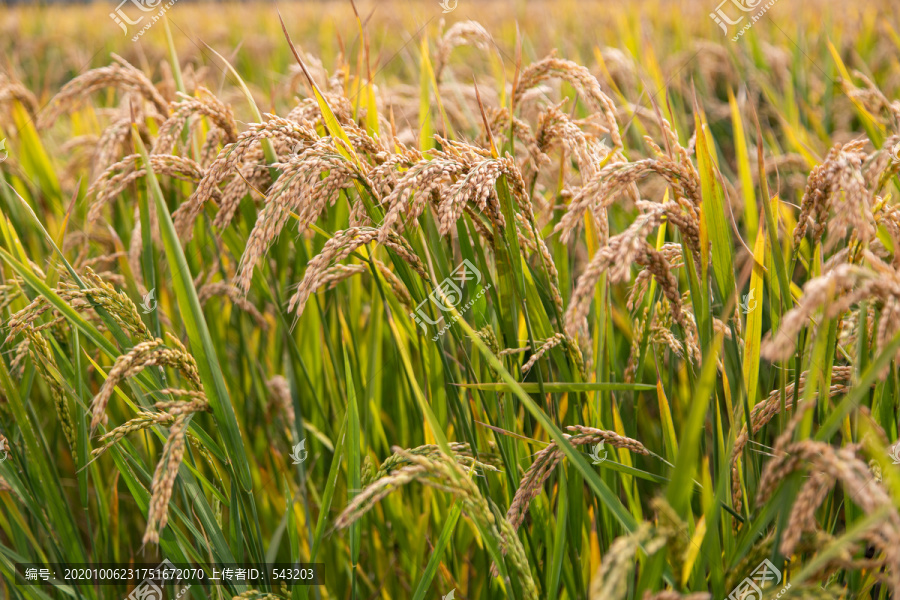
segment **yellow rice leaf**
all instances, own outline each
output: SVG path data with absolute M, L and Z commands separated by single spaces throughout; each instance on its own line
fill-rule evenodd
M 750 406 L 754 406 L 759 385 L 758 377 L 760 364 L 760 348 L 763 316 L 762 303 L 765 276 L 766 244 L 766 235 L 761 229 L 757 234 L 754 250 L 754 263 L 751 275 L 749 292 L 742 305 L 747 315 L 743 361 L 743 376 L 746 384 L 748 401 Z
M 694 565 L 699 554 L 702 543 L 706 533 L 706 529 L 705 517 L 701 517 L 696 525 L 695 530 L 690 542 L 687 547 L 681 577 L 681 585 L 686 586 Z

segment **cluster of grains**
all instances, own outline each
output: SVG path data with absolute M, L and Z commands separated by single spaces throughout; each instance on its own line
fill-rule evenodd
M 487 325 L 486 326 L 477 331 L 476 334 L 480 340 L 481 340 L 486 344 L 493 354 L 499 356 L 500 352 L 500 344 L 495 332 L 491 326 Z
M 410 464 L 408 455 L 436 457 L 442 453 L 438 445 L 424 445 L 411 449 L 406 449 L 401 452 L 396 452 L 390 456 L 381 464 L 377 470 L 363 480 L 363 485 L 368 485 L 381 478 L 387 476 L 397 469 Z M 478 461 L 474 457 L 468 443 L 461 443 L 453 442 L 449 444 L 455 460 L 461 465 L 468 469 L 474 467 L 482 472 L 487 471 L 498 472 L 497 468 L 490 464 Z
M 534 365 L 538 361 L 548 352 L 552 349 L 562 344 L 566 348 L 571 350 L 574 355 L 580 359 L 575 363 L 580 372 L 584 375 L 584 367 L 583 358 L 580 350 L 574 342 L 563 333 L 558 333 L 545 340 L 521 367 L 521 371 L 523 375 L 528 373 Z
M 320 278 L 321 283 L 321 287 L 326 287 L 326 289 L 334 289 L 338 284 L 355 275 L 367 272 L 369 268 L 364 264 L 340 264 L 326 270 Z
M 873 211 L 877 226 L 883 226 L 890 238 L 894 249 L 900 248 L 900 207 L 892 206 L 883 203 L 879 203 Z M 891 255 L 890 261 L 895 270 L 900 271 L 900 252 L 894 251 Z M 876 252 L 880 243 L 880 239 L 878 244 L 873 242 L 868 249 Z M 900 170 L 900 157 L 898 157 L 896 165 Z
M 577 229 L 586 210 L 590 209 L 593 216 L 599 222 L 606 209 L 613 203 L 619 193 L 640 179 L 652 173 L 658 174 L 676 190 L 678 197 L 687 200 L 678 203 L 684 210 L 685 217 L 676 216 L 682 211 L 674 212 L 673 218 L 684 222 L 690 229 L 699 228 L 697 210 L 700 204 L 700 187 L 699 176 L 689 161 L 674 161 L 666 157 L 655 159 L 646 159 L 630 163 L 618 163 L 609 165 L 599 170 L 573 197 L 566 212 L 555 227 L 555 231 L 559 232 L 563 241 L 568 241 Z
M 615 115 L 615 107 L 611 99 L 601 90 L 598 82 L 587 69 L 569 61 L 552 56 L 524 68 L 514 87 L 513 106 L 518 106 L 525 101 L 529 92 L 548 78 L 558 77 L 572 84 L 581 95 L 599 111 L 581 123 L 576 123 L 560 110 L 561 105 L 551 106 L 539 115 L 536 141 L 539 153 L 543 154 L 558 140 L 565 151 L 574 158 L 578 166 L 583 185 L 573 199 L 566 214 L 557 226 L 557 232 L 562 230 L 562 241 L 567 241 L 570 234 L 578 225 L 585 210 L 591 206 L 595 226 L 599 234 L 601 243 L 605 243 L 609 235 L 609 228 L 606 215 L 606 204 L 596 199 L 596 188 L 592 188 L 585 196 L 588 182 L 597 182 L 601 177 L 603 166 L 611 162 L 617 165 L 627 163 L 621 151 L 623 146 Z M 602 133 L 608 134 L 613 144 L 611 151 L 602 141 L 585 133 L 582 125 L 595 125 Z M 637 189 L 633 180 L 622 182 L 635 202 L 640 198 Z M 598 117 L 605 121 L 602 125 L 597 122 Z
M 8 307 L 19 298 L 22 296 L 22 285 L 24 282 L 20 279 L 14 278 L 5 283 L 0 284 L 0 310 L 5 312 Z
M 505 107 L 486 107 L 487 123 L 487 129 L 483 131 L 477 140 L 478 146 L 489 147 L 491 137 L 499 138 L 511 132 L 513 137 L 524 146 L 527 157 L 527 164 L 532 172 L 532 178 L 537 178 L 540 167 L 550 162 L 550 158 L 545 153 L 546 148 L 543 148 L 527 122 L 515 116 Z
M 236 213 L 242 199 L 252 190 L 264 195 L 260 191 L 272 182 L 271 172 L 268 166 L 254 161 L 261 161 L 263 156 L 263 148 L 256 148 L 248 154 L 246 163 L 236 169 L 236 175 L 222 188 L 221 192 L 213 191 L 213 198 L 218 194 L 218 210 L 212 225 L 219 230 L 224 230 L 230 225 Z M 173 215 L 177 218 L 182 215 L 178 208 Z M 196 218 L 195 214 L 189 218 Z
M 667 302 L 658 303 L 649 324 L 648 331 L 646 320 L 650 309 L 645 307 L 642 319 L 637 319 L 635 323 L 632 345 L 632 352 L 629 358 L 629 374 L 633 375 L 645 329 L 649 334 L 648 341 L 653 344 L 669 348 L 678 357 L 693 360 L 696 365 L 700 363 L 699 339 L 694 317 L 690 310 L 690 303 L 686 293 L 682 298 L 683 311 L 681 324 L 685 326 L 683 341 L 676 336 L 674 327 L 676 323 L 672 317 L 671 305 Z
M 72 418 L 67 399 L 69 393 L 65 388 L 64 379 L 57 368 L 52 350 L 46 338 L 33 329 L 28 329 L 26 333 L 29 352 L 37 371 L 48 386 L 50 394 L 53 399 L 60 425 L 70 449 L 74 455 L 77 447 L 74 422 Z
M 122 155 L 133 151 L 132 135 L 134 130 L 133 125 L 133 120 L 138 118 L 137 129 L 142 141 L 146 144 L 149 139 L 149 133 L 143 113 L 137 108 L 134 115 L 131 111 L 120 111 L 111 119 L 110 123 L 103 131 L 94 145 L 93 155 L 90 159 L 94 166 L 91 170 L 93 179 L 97 179 L 108 166 L 117 162 Z
M 67 281 L 61 282 L 54 292 L 71 307 L 80 311 L 92 311 L 103 310 L 121 328 L 132 337 L 148 341 L 152 336 L 130 298 L 99 277 L 90 267 L 86 267 L 82 279 L 87 287 L 83 288 Z M 27 330 L 33 333 L 41 332 L 62 323 L 65 319 L 44 296 L 38 296 L 25 307 L 13 314 L 7 323 L 9 333 L 4 343 L 9 343 L 17 335 Z M 48 320 L 38 323 L 48 310 L 53 316 Z
M 93 223 L 99 220 L 101 212 L 104 206 L 115 199 L 131 184 L 147 174 L 147 169 L 142 165 L 143 159 L 138 153 L 126 157 L 107 168 L 94 182 L 88 190 L 87 195 L 95 197 L 95 201 L 91 204 L 87 217 L 87 223 Z M 201 166 L 190 158 L 167 154 L 154 154 L 149 157 L 151 168 L 156 176 L 170 176 L 183 181 L 199 182 L 202 178 L 204 171 Z
M 892 135 L 886 139 L 881 148 L 871 155 L 868 161 L 868 168 L 865 173 L 867 186 L 873 189 L 873 195 L 877 199 L 891 179 L 900 172 L 900 135 Z
M 267 194 L 264 207 L 260 212 L 246 245 L 237 278 L 238 285 L 243 291 L 248 291 L 254 268 L 284 227 L 290 215 L 296 211 L 298 219 L 298 231 L 303 232 L 320 217 L 326 206 L 334 204 L 340 192 L 354 186 L 357 182 L 368 183 L 365 175 L 339 153 L 331 138 L 322 138 L 286 163 L 277 163 L 273 166 L 282 172 Z
M 829 222 L 829 214 L 833 209 L 834 215 L 829 227 L 842 234 L 849 228 L 861 239 L 870 240 L 875 232 L 872 212 L 873 196 L 867 188 L 862 169 L 866 154 L 862 149 L 866 141 L 857 141 L 844 145 L 837 144 L 833 147 L 822 164 L 815 167 L 810 174 L 801 204 L 801 211 L 793 233 L 794 245 L 798 246 L 803 237 L 809 232 L 814 242 L 820 242 Z
M 148 511 L 147 523 L 142 543 L 159 543 L 159 532 L 166 526 L 168 519 L 168 507 L 173 491 L 175 482 L 185 451 L 185 437 L 189 421 L 189 415 L 178 415 L 169 428 L 169 435 L 163 449 L 162 456 L 155 469 L 151 484 L 151 496 Z
M 402 230 L 403 223 L 413 223 L 423 212 L 433 197 L 440 198 L 447 195 L 445 191 L 456 177 L 464 173 L 473 161 L 471 155 L 466 153 L 436 153 L 436 158 L 428 160 L 422 159 L 403 173 L 396 182 L 390 194 L 386 196 L 383 202 L 388 207 L 381 224 L 382 238 L 386 238 L 391 230 Z M 405 221 L 401 220 L 401 216 L 405 216 Z
M 416 149 L 406 146 L 399 139 L 395 138 L 393 152 L 383 151 L 376 154 L 374 158 L 377 164 L 373 165 L 368 174 L 374 195 L 379 199 L 380 204 L 384 205 L 387 198 L 395 188 L 401 175 L 402 175 L 424 158 L 423 154 Z
M 24 85 L 5 74 L 0 74 L 0 105 L 11 103 L 14 101 L 21 103 L 32 117 L 36 115 L 39 109 L 38 101 L 34 94 Z
M 640 271 L 634 280 L 626 305 L 629 310 L 634 310 L 644 302 L 644 298 L 652 278 L 652 273 L 645 269 Z M 680 243 L 666 243 L 658 250 L 669 264 L 669 268 L 673 270 L 684 266 L 683 248 Z
M 552 443 L 536 454 L 534 461 L 522 479 L 507 513 L 507 519 L 516 530 L 523 521 L 531 501 L 541 493 L 544 484 L 564 455 L 555 443 Z M 568 431 L 578 432 L 573 435 L 567 436 L 567 440 L 574 446 L 593 444 L 604 442 L 610 446 L 623 449 L 645 455 L 651 454 L 639 441 L 620 435 L 614 432 L 577 425 L 567 427 Z
M 161 412 L 138 411 L 137 416 L 117 427 L 100 436 L 97 440 L 103 445 L 92 450 L 92 455 L 96 457 L 101 455 L 123 438 L 132 433 L 145 430 L 156 425 L 171 426 L 179 415 L 185 415 L 210 410 L 208 402 L 203 392 L 194 390 L 168 389 L 161 389 L 156 394 L 192 398 L 186 401 L 170 401 L 156 402 L 155 407 Z
M 627 597 L 629 577 L 635 565 L 635 554 L 642 549 L 647 555 L 651 555 L 664 547 L 667 541 L 666 537 L 660 534 L 648 523 L 641 523 L 635 531 L 627 535 L 617 538 L 610 546 L 604 555 L 600 567 L 591 582 L 589 596 L 593 600 L 599 600 L 607 598 L 623 598 Z
M 854 69 L 851 74 L 862 81 L 864 88 L 859 88 L 851 81 L 843 78 L 839 81 L 847 96 L 858 101 L 871 113 L 876 114 L 883 111 L 896 127 L 900 119 L 900 101 L 890 101 L 871 79 L 859 70 Z
M 473 46 L 484 51 L 489 51 L 494 42 L 492 38 L 486 29 L 479 23 L 470 20 L 455 23 L 445 32 L 439 42 L 435 62 L 435 78 L 439 83 L 444 69 L 448 64 L 451 53 L 455 48 L 465 45 Z
M 636 552 L 642 549 L 648 556 L 664 548 L 674 572 L 680 572 L 691 550 L 688 526 L 662 498 L 655 498 L 650 502 L 657 514 L 656 525 L 642 524 L 632 533 L 618 538 L 612 543 L 603 558 L 600 567 L 591 582 L 589 597 L 593 600 L 627 597 L 628 583 Z M 643 600 L 709 600 L 710 594 L 703 592 L 684 595 L 674 590 L 663 590 L 655 592 L 648 590 L 644 592 Z
M 608 133 L 616 150 L 624 148 L 615 115 L 616 108 L 613 102 L 602 90 L 597 80 L 588 69 L 571 61 L 550 56 L 542 60 L 531 64 L 522 71 L 515 85 L 515 90 L 512 100 L 513 107 L 519 105 L 525 92 L 537 86 L 544 81 L 552 77 L 557 77 L 573 85 L 582 97 L 587 100 L 605 116 Z
M 38 121 L 38 127 L 43 129 L 52 125 L 65 110 L 95 91 L 108 87 L 113 87 L 138 94 L 152 104 L 159 115 L 168 116 L 168 104 L 144 73 L 116 54 L 111 54 L 115 62 L 109 66 L 91 70 L 67 83 L 51 101 Z
M 525 353 L 531 350 L 531 346 L 523 346 L 525 347 L 511 348 L 506 348 L 500 351 L 497 355 L 498 357 L 502 356 L 506 356 Z
M 320 276 L 319 288 L 334 289 L 342 282 L 356 275 L 370 272 L 371 268 L 365 264 L 359 263 L 357 264 L 340 264 L 329 268 Z M 380 275 L 389 286 L 399 302 L 412 310 L 413 304 L 412 299 L 405 285 L 384 262 L 373 258 L 372 262 Z
M 501 550 L 505 554 L 526 597 L 536 599 L 538 596 L 523 546 L 510 523 L 501 516 L 496 515 L 469 476 L 455 458 L 448 457 L 439 451 L 433 452 L 412 453 L 399 448 L 393 448 L 395 454 L 402 454 L 403 466 L 396 467 L 387 474 L 377 478 L 350 501 L 348 505 L 335 521 L 334 529 L 345 528 L 366 514 L 375 504 L 398 488 L 415 481 L 455 495 L 461 503 L 464 512 L 479 525 L 480 530 L 500 541 Z
M 675 572 L 681 572 L 691 555 L 696 549 L 691 547 L 688 526 L 662 497 L 653 498 L 650 503 L 657 516 L 655 526 L 645 522 L 635 531 L 614 541 L 603 560 L 591 583 L 591 592 L 589 597 L 593 599 L 608 598 L 624 598 L 635 553 L 639 549 L 644 550 L 649 555 L 664 549 L 669 564 Z M 656 599 L 675 600 L 709 600 L 710 594 L 703 592 L 684 595 L 674 590 L 662 590 L 654 592 L 647 590 L 643 595 L 644 600 Z
M 211 299 L 215 297 L 226 297 L 231 303 L 247 313 L 253 320 L 258 328 L 263 331 L 267 330 L 269 325 L 264 316 L 254 304 L 247 300 L 240 290 L 230 283 L 224 282 L 208 283 L 199 288 L 197 292 L 199 302 L 204 305 Z
M 221 142 L 232 143 L 236 141 L 238 134 L 233 112 L 230 107 L 224 104 L 207 89 L 202 86 L 198 88 L 196 98 L 178 92 L 181 101 L 170 105 L 171 115 L 160 127 L 158 136 L 152 150 L 152 154 L 171 154 L 175 149 L 176 144 L 191 116 L 200 115 L 207 116 L 215 126 L 222 134 Z
M 300 101 L 286 116 L 287 119 L 315 129 L 319 125 L 324 125 L 324 121 L 318 101 L 311 97 Z M 349 99 L 341 93 L 325 93 L 324 97 L 338 121 L 346 130 L 353 122 L 353 106 Z
M 794 431 L 806 412 L 812 408 L 813 403 L 809 403 L 796 411 L 788 426 L 775 442 L 772 460 L 766 463 L 760 478 L 756 500 L 757 505 L 763 505 L 781 484 L 794 472 L 808 470 L 812 475 L 801 489 L 793 505 L 788 527 L 782 537 L 780 551 L 790 556 L 804 532 L 817 529 L 815 512 L 828 495 L 827 491 L 838 481 L 843 485 L 849 501 L 856 505 L 866 514 L 882 514 L 875 527 L 863 533 L 862 537 L 881 552 L 880 562 L 884 569 L 883 575 L 895 596 L 900 592 L 900 514 L 882 483 L 878 481 L 866 462 L 858 456 L 860 444 L 852 444 L 837 449 L 827 443 L 811 440 L 792 441 Z
M 296 425 L 296 418 L 290 389 L 290 385 L 288 381 L 284 376 L 277 375 L 266 381 L 266 387 L 271 397 L 271 401 L 269 404 L 270 409 L 275 409 L 283 414 L 285 426 L 289 436 L 289 440 L 292 444 L 293 431 Z
M 585 126 L 593 124 L 593 120 L 575 121 L 562 111 L 563 101 L 557 105 L 551 105 L 539 115 L 537 132 L 534 141 L 536 148 L 530 151 L 531 159 L 537 165 L 546 160 L 546 153 L 558 144 L 574 161 L 578 168 L 582 183 L 593 180 L 603 165 L 614 158 L 610 148 L 602 141 L 584 130 Z
M 301 315 L 310 296 L 318 289 L 329 282 L 323 280 L 331 263 L 343 260 L 362 246 L 378 239 L 380 234 L 379 229 L 359 227 L 336 232 L 334 236 L 325 243 L 321 252 L 309 262 L 303 278 L 289 302 L 289 310 Z M 391 234 L 382 243 L 410 266 L 424 279 L 429 279 L 424 266 L 405 239 L 396 234 Z
M 96 428 L 105 418 L 106 407 L 114 392 L 115 387 L 123 380 L 138 373 L 151 366 L 166 366 L 178 369 L 191 383 L 200 388 L 201 384 L 195 360 L 184 348 L 178 339 L 167 333 L 167 338 L 174 348 L 166 348 L 162 339 L 155 339 L 137 344 L 129 352 L 118 357 L 109 372 L 106 379 L 91 404 L 91 428 Z
M 608 273 L 610 282 L 620 282 L 630 279 L 630 265 L 637 264 L 643 266 L 650 272 L 671 305 L 674 319 L 685 327 L 681 307 L 681 295 L 678 288 L 678 283 L 665 256 L 650 245 L 645 238 L 652 229 L 658 226 L 664 216 L 669 216 L 669 207 L 676 214 L 681 214 L 677 203 L 671 202 L 662 205 L 646 203 L 647 212 L 639 216 L 626 231 L 610 239 L 608 245 L 600 248 L 584 270 L 578 281 L 565 316 L 565 331 L 572 338 L 587 330 L 586 318 L 596 285 L 603 273 Z
M 263 139 L 279 140 L 290 147 L 315 143 L 319 138 L 315 131 L 290 120 L 267 114 L 265 123 L 254 124 L 246 131 L 241 133 L 235 142 L 226 145 L 206 171 L 197 188 L 190 198 L 173 213 L 173 220 L 180 237 L 187 241 L 191 236 L 194 222 L 206 203 L 217 196 L 218 186 L 240 166 L 244 163 L 245 156 L 254 148 L 261 146 Z
M 472 165 L 464 175 L 448 188 L 440 200 L 437 211 L 440 235 L 447 235 L 455 225 L 467 206 L 473 206 L 487 216 L 497 229 L 502 230 L 506 225 L 496 193 L 495 186 L 500 176 L 511 167 L 516 168 L 510 159 L 487 159 Z
M 765 502 L 776 487 L 794 471 L 808 469 L 812 474 L 801 489 L 793 506 L 789 525 L 782 539 L 781 552 L 790 555 L 802 533 L 816 528 L 815 512 L 828 495 L 825 491 L 830 489 L 837 482 L 841 482 L 848 494 L 848 499 L 868 514 L 879 512 L 884 514 L 875 528 L 865 533 L 864 537 L 882 553 L 887 579 L 895 595 L 900 591 L 900 515 L 882 484 L 877 481 L 866 463 L 856 456 L 857 448 L 851 445 L 838 450 L 827 444 L 810 440 L 805 440 L 791 444 L 776 445 L 777 456 L 765 466 L 760 481 L 757 505 Z
M 783 398 L 779 389 L 771 392 L 766 400 L 754 406 L 750 413 L 752 435 L 756 435 L 781 409 L 783 400 L 785 410 L 792 410 L 795 386 L 791 381 L 785 388 Z M 748 442 L 751 434 L 745 422 L 735 440 L 730 459 L 732 475 L 732 497 L 734 509 L 739 512 L 742 507 L 742 499 L 740 478 L 739 461 L 744 448 Z M 846 366 L 836 366 L 832 367 L 830 395 L 832 397 L 844 394 L 849 390 L 848 383 L 851 379 L 853 371 L 852 367 Z M 797 393 L 798 397 L 803 397 L 808 371 L 801 374 Z
M 872 301 L 882 306 L 876 341 L 878 349 L 883 349 L 900 330 L 900 273 L 891 266 L 883 262 L 872 252 L 864 251 L 865 267 L 847 263 L 840 264 L 822 276 L 812 279 L 805 284 L 797 306 L 786 314 L 777 333 L 766 335 L 761 348 L 762 356 L 774 360 L 784 360 L 794 352 L 799 331 L 819 312 L 825 319 L 837 318 L 845 313 L 853 306 L 863 301 Z

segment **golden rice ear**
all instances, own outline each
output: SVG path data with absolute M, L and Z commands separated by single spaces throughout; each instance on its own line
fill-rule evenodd
M 262 312 L 243 295 L 233 284 L 226 282 L 213 282 L 201 286 L 198 290 L 198 299 L 203 307 L 210 299 L 217 296 L 226 297 L 233 304 L 250 315 L 260 330 L 264 331 L 268 329 L 269 325 Z
M 459 456 L 448 456 L 435 446 L 426 446 L 409 450 L 396 447 L 392 448 L 395 455 L 387 460 L 372 482 L 352 499 L 335 521 L 334 530 L 346 528 L 372 509 L 374 505 L 397 488 L 412 482 L 418 482 L 453 494 L 461 504 L 465 514 L 479 524 L 479 528 L 493 535 L 507 561 L 506 566 L 518 580 L 529 598 L 537 598 L 537 591 L 523 546 L 510 522 L 500 514 L 496 514 L 471 478 L 471 473 L 464 470 L 464 464 L 488 466 L 471 460 L 459 462 Z M 451 450 L 468 451 L 467 447 L 456 445 Z M 496 562 L 492 568 L 496 576 L 497 567 Z
M 167 525 L 169 502 L 172 496 L 175 481 L 184 456 L 186 433 L 189 421 L 189 415 L 182 414 L 176 417 L 169 429 L 169 435 L 164 446 L 161 458 L 155 469 L 151 485 L 151 494 L 146 528 L 143 539 L 143 543 L 159 543 L 159 532 Z
M 189 399 L 187 400 L 161 401 L 153 405 L 162 412 L 138 411 L 136 417 L 100 436 L 97 440 L 103 445 L 92 450 L 92 456 L 97 457 L 105 452 L 123 438 L 132 433 L 145 430 L 157 425 L 168 426 L 172 425 L 178 416 L 211 410 L 208 401 L 203 391 L 166 388 L 157 392 L 156 394 Z
M 238 287 L 245 293 L 249 288 L 254 268 L 280 233 L 292 214 L 296 217 L 298 230 L 303 233 L 318 220 L 328 206 L 333 206 L 341 192 L 353 188 L 361 182 L 371 189 L 371 183 L 365 173 L 356 169 L 354 165 L 340 154 L 332 138 L 322 138 L 286 163 L 278 163 L 281 173 L 273 184 L 265 198 L 265 205 L 259 215 L 247 242 L 236 279 Z
M 101 213 L 104 207 L 116 198 L 129 186 L 146 175 L 147 171 L 141 164 L 140 154 L 132 154 L 107 168 L 94 182 L 88 190 L 87 195 L 96 198 L 90 206 L 87 217 L 88 224 L 93 224 L 101 218 Z M 197 163 L 189 158 L 165 154 L 150 155 L 150 162 L 154 172 L 158 175 L 164 175 L 187 181 L 198 182 L 203 178 L 205 170 Z
M 562 79 L 572 84 L 586 100 L 602 113 L 606 121 L 609 135 L 615 150 L 621 151 L 624 147 L 615 114 L 616 108 L 614 102 L 603 92 L 597 80 L 588 69 L 571 61 L 557 58 L 552 55 L 542 60 L 531 64 L 523 70 L 516 83 L 514 95 L 512 101 L 512 106 L 518 106 L 525 92 L 535 87 L 547 79 L 554 77 Z
M 769 395 L 766 400 L 754 406 L 750 413 L 751 425 L 748 432 L 747 423 L 743 424 L 735 439 L 730 459 L 732 476 L 732 500 L 735 511 L 740 511 L 742 507 L 742 494 L 738 462 L 751 436 L 756 434 L 782 410 L 782 397 L 781 390 L 773 390 Z M 829 397 L 840 396 L 847 393 L 850 388 L 849 384 L 853 375 L 853 367 L 836 365 L 832 369 L 831 378 L 832 384 L 829 391 Z M 803 398 L 806 383 L 809 372 L 804 370 L 799 379 L 799 388 L 797 392 L 797 397 Z M 784 393 L 786 397 L 794 397 L 795 386 L 792 381 L 785 388 Z M 793 403 L 788 402 L 783 406 L 787 410 L 793 410 Z
M 39 117 L 38 128 L 45 129 L 53 125 L 58 118 L 69 108 L 75 105 L 94 92 L 103 88 L 112 87 L 128 92 L 136 93 L 150 103 L 157 115 L 166 118 L 169 113 L 168 104 L 147 76 L 124 59 L 113 52 L 112 56 L 115 62 L 109 66 L 91 70 L 70 81 L 53 97 Z
M 111 398 L 117 385 L 126 378 L 130 377 L 151 366 L 167 366 L 178 369 L 191 383 L 200 388 L 201 384 L 197 367 L 194 359 L 174 337 L 169 335 L 169 341 L 179 349 L 175 350 L 163 347 L 163 340 L 159 338 L 137 344 L 128 352 L 118 357 L 107 375 L 106 379 L 91 404 L 91 427 L 94 431 L 105 417 L 105 409 Z
M 308 263 L 303 279 L 290 299 L 288 310 L 295 313 L 298 317 L 302 314 L 309 297 L 316 291 L 333 280 L 333 272 L 329 273 L 329 265 L 345 259 L 352 253 L 362 246 L 378 239 L 381 233 L 377 228 L 357 227 L 336 232 L 334 236 L 326 242 L 321 252 Z M 420 258 L 415 254 L 407 241 L 399 235 L 391 233 L 382 244 L 391 250 L 425 280 L 429 278 Z
M 121 328 L 130 335 L 140 340 L 149 340 L 153 337 L 141 318 L 137 308 L 129 297 L 114 286 L 97 275 L 90 266 L 86 266 L 82 277 L 89 286 L 83 289 L 78 287 L 69 281 L 64 281 L 59 284 L 55 291 L 58 296 L 80 311 L 93 311 L 98 306 L 106 310 Z M 30 330 L 36 332 L 49 328 L 48 324 L 39 324 L 42 317 L 49 312 L 54 318 L 55 322 L 62 322 L 55 319 L 62 319 L 57 309 L 43 296 L 38 296 L 26 306 L 12 315 L 6 324 L 9 328 L 9 333 L 4 342 L 9 343 L 19 334 Z
M 828 444 L 811 440 L 780 444 L 776 442 L 774 458 L 766 463 L 758 487 L 757 503 L 765 502 L 791 473 L 798 471 L 809 471 L 812 477 L 803 488 L 793 506 L 789 526 L 782 539 L 781 551 L 793 550 L 803 532 L 816 529 L 814 513 L 826 492 L 838 480 L 847 489 L 853 490 L 853 502 L 867 514 L 879 513 L 883 515 L 876 526 L 863 534 L 863 538 L 884 554 L 884 561 L 889 569 L 893 569 L 900 565 L 900 515 L 882 483 L 874 477 L 868 464 L 858 456 L 861 447 L 857 443 L 838 449 Z M 791 421 L 796 423 L 804 411 L 800 411 Z M 790 440 L 787 436 L 782 435 L 779 440 Z
M 175 149 L 176 143 L 190 119 L 195 116 L 204 116 L 210 119 L 216 130 L 221 132 L 222 139 L 226 144 L 236 142 L 238 133 L 237 126 L 232 109 L 217 98 L 205 87 L 199 86 L 196 97 L 178 93 L 180 100 L 170 104 L 171 115 L 160 127 L 156 141 L 153 146 L 151 154 L 171 154 Z
M 0 74 L 0 104 L 16 101 L 20 102 L 26 109 L 29 115 L 33 118 L 37 115 L 40 109 L 36 96 L 22 83 L 5 74 Z
M 515 531 L 523 522 L 531 501 L 541 493 L 544 485 L 564 455 L 555 443 L 552 443 L 538 453 L 519 485 L 506 516 Z M 640 442 L 613 432 L 574 424 L 566 429 L 574 434 L 566 437 L 573 446 L 593 445 L 599 442 L 644 455 L 650 455 L 650 451 Z
M 314 144 L 319 138 L 315 131 L 308 127 L 299 125 L 293 121 L 272 115 L 266 115 L 267 122 L 254 124 L 246 131 L 240 134 L 235 142 L 225 146 L 216 158 L 204 172 L 197 188 L 187 201 L 183 203 L 173 215 L 174 224 L 180 238 L 185 242 L 191 240 L 194 223 L 208 201 L 219 198 L 222 193 L 218 186 L 237 171 L 240 178 L 260 176 L 265 177 L 271 167 L 265 165 L 263 141 L 286 143 L 290 147 L 299 144 Z M 222 201 L 220 209 L 229 215 L 229 220 L 241 198 L 246 194 L 249 188 L 238 184 L 235 188 L 225 188 L 226 197 Z M 266 185 L 272 181 L 270 177 L 265 180 Z
M 453 50 L 462 46 L 472 46 L 486 52 L 490 50 L 494 43 L 493 38 L 483 26 L 475 21 L 461 21 L 454 24 L 445 31 L 438 44 L 438 49 L 436 55 L 434 72 L 436 81 L 441 82 L 441 76 L 449 61 L 450 56 Z
M 633 264 L 644 266 L 654 277 L 672 308 L 673 317 L 682 327 L 687 328 L 687 324 L 682 315 L 681 296 L 676 278 L 672 275 L 670 266 L 664 255 L 654 248 L 644 239 L 648 232 L 657 227 L 672 206 L 655 204 L 645 206 L 649 211 L 638 217 L 628 230 L 610 239 L 608 245 L 601 247 L 591 260 L 578 280 L 565 316 L 565 331 L 570 338 L 576 338 L 579 333 L 586 333 L 585 326 L 586 317 L 592 300 L 594 287 L 603 273 L 608 273 L 611 282 L 620 282 L 630 279 L 630 269 Z

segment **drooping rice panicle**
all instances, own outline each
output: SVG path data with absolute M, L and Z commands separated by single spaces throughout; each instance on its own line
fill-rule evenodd
M 101 88 L 113 87 L 139 94 L 154 106 L 159 115 L 168 116 L 168 104 L 144 73 L 116 54 L 112 54 L 114 61 L 111 65 L 91 70 L 69 81 L 51 101 L 40 117 L 37 125 L 43 129 L 51 126 L 63 114 L 65 110 Z

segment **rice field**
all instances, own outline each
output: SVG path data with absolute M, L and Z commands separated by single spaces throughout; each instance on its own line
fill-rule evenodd
M 732 600 L 900 598 L 900 23 L 892 3 L 663 1 L 326 2 L 206 4 L 184 1 L 3 8 L 0 31 L 0 592 L 14 599 L 492 599 Z M 188 582 L 136 574 L 64 576 L 69 569 L 170 564 L 180 566 L 251 565 L 264 576 Z M 313 569 L 317 585 L 296 582 L 273 564 Z

